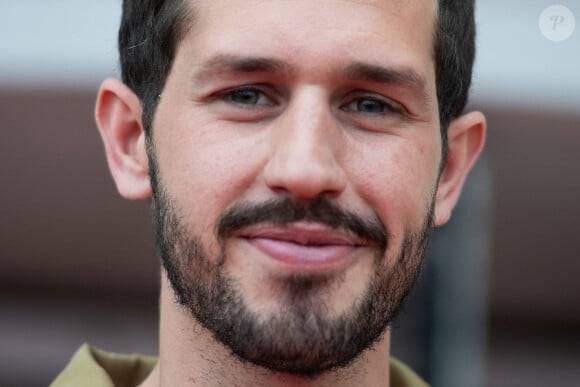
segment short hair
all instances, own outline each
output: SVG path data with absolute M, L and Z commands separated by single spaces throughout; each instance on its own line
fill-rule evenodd
M 147 135 L 150 133 L 158 98 L 163 89 L 173 61 L 177 47 L 192 25 L 194 16 L 187 0 L 123 0 L 123 11 L 118 41 L 119 46 L 122 80 L 134 91 L 141 101 L 143 108 L 143 124 Z M 467 102 L 475 53 L 475 37 L 474 0 L 438 0 L 438 12 L 436 16 L 433 46 L 436 70 L 436 84 L 444 159 L 447 152 L 447 128 L 450 122 L 462 113 Z

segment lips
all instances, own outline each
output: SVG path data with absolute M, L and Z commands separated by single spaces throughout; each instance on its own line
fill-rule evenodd
M 286 226 L 264 226 L 250 227 L 240 230 L 235 236 L 244 239 L 268 258 L 273 260 L 291 270 L 324 270 L 344 265 L 353 259 L 353 253 L 357 248 L 370 245 L 366 241 L 345 231 L 331 229 L 321 225 L 301 222 Z

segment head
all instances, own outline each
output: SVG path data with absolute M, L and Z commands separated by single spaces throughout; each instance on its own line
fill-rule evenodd
M 155 109 L 171 67 L 177 47 L 195 20 L 195 11 L 191 1 L 185 0 L 165 1 L 161 0 L 125 1 L 123 3 L 123 15 L 119 35 L 119 45 L 122 79 L 138 96 L 143 106 L 143 122 L 146 131 L 150 131 Z M 467 103 L 475 54 L 475 37 L 474 0 L 459 1 L 455 0 L 436 0 L 437 10 L 433 35 L 433 49 L 435 62 L 437 93 L 439 112 L 443 159 L 447 152 L 447 128 L 450 122 L 461 115 Z
M 202 326 L 241 359 L 274 370 L 311 375 L 345 365 L 383 338 L 384 332 L 419 273 L 432 226 L 447 222 L 467 174 L 483 146 L 484 122 L 480 113 L 462 115 L 470 82 L 474 50 L 473 4 L 463 1 L 307 1 L 198 1 L 124 1 L 120 40 L 123 81 L 106 80 L 101 89 L 96 113 L 112 173 L 120 191 L 126 198 L 152 197 L 156 236 L 165 271 L 179 304 Z

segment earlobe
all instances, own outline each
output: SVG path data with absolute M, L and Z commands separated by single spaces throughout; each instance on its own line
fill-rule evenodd
M 481 112 L 472 112 L 461 116 L 453 121 L 449 126 L 447 135 L 448 137 L 448 152 L 446 161 L 440 177 L 436 197 L 434 223 L 438 226 L 445 224 L 449 220 L 452 211 L 458 200 L 462 189 L 469 172 L 477 160 L 485 142 L 486 125 L 485 118 Z
M 151 193 L 148 171 L 148 161 L 145 146 L 145 134 L 141 120 L 142 108 L 139 99 L 132 90 L 120 81 L 115 79 L 108 79 L 103 82 L 99 90 L 95 111 L 95 119 L 104 144 L 109 167 L 119 192 L 124 197 L 130 199 L 140 199 L 149 197 Z

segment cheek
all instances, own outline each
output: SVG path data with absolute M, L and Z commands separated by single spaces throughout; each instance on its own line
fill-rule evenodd
M 160 119 L 156 123 L 155 148 L 161 181 L 167 193 L 179 205 L 181 213 L 200 231 L 213 230 L 216 221 L 227 207 L 240 198 L 259 172 L 262 157 L 260 155 L 260 138 L 248 132 L 243 133 L 228 128 L 226 124 L 204 119 L 203 114 L 177 114 L 159 115 Z
M 352 179 L 356 192 L 379 216 L 385 224 L 395 239 L 400 240 L 406 231 L 415 230 L 423 223 L 434 192 L 437 177 L 439 153 L 436 142 L 398 137 L 382 138 L 372 143 L 354 147 L 349 158 L 352 169 L 348 172 Z

